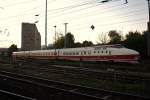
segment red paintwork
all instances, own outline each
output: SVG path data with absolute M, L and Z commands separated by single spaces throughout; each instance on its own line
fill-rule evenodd
M 107 56 L 39 56 L 25 57 L 26 58 L 42 59 L 57 59 L 55 58 L 60 59 L 68 60 L 79 61 L 79 60 L 86 61 L 137 61 L 137 59 L 138 55 L 109 55 Z

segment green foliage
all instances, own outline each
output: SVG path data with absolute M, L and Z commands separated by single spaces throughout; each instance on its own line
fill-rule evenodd
M 111 30 L 113 31 L 109 31 L 108 35 L 110 38 L 110 44 L 119 44 L 121 41 L 121 37 L 120 33 L 119 33 L 115 30 Z
M 1 57 L 5 56 L 5 52 L 3 50 L 1 53 Z
M 61 34 L 58 34 L 56 41 L 53 48 L 63 48 L 64 46 L 65 37 Z M 75 39 L 74 40 L 74 35 L 69 32 L 69 33 L 66 34 L 66 46 L 67 48 L 71 48 L 74 47 L 74 43 Z
M 142 57 L 146 57 L 147 55 L 147 34 L 148 32 L 146 31 L 142 33 L 135 31 L 137 32 L 132 32 L 132 31 L 127 34 L 124 40 L 122 38 L 121 33 L 115 30 L 110 30 L 112 31 L 109 31 L 108 35 L 110 39 L 110 42 L 108 43 L 108 40 L 106 34 L 99 36 L 99 40 L 101 44 L 125 44 L 123 45 L 127 47 L 128 48 L 133 49 L 138 51 Z M 80 47 L 93 46 L 93 45 L 92 41 L 88 41 L 86 40 L 82 42 L 84 43 L 76 42 L 75 44 L 74 40 L 75 41 L 74 35 L 69 32 L 69 33 L 66 34 L 66 47 L 69 48 L 76 47 Z M 61 34 L 59 34 L 56 40 L 56 42 L 53 47 L 50 48 L 63 48 L 64 46 L 65 37 Z
M 128 48 L 130 48 L 138 51 L 138 53 L 139 51 L 142 57 L 147 55 L 147 33 L 145 30 L 145 33 L 144 31 L 142 35 L 141 33 L 136 31 L 137 32 L 129 32 L 126 36 L 126 40 L 125 38 L 124 45 Z
M 55 45 L 54 43 L 54 48 L 63 48 L 64 46 L 64 36 L 61 34 L 59 34 L 57 38 Z
M 11 56 L 14 51 L 18 51 L 17 45 L 13 44 L 8 48 L 8 52 L 7 50 L 8 54 L 8 56 L 11 57 Z
M 84 42 L 83 40 L 82 47 L 92 46 L 94 44 L 90 41 L 85 40 Z
M 74 45 L 74 47 L 82 47 L 82 43 L 78 42 L 77 41 Z
M 66 34 L 66 48 L 70 48 L 74 47 L 74 42 L 75 40 L 74 35 L 69 32 L 69 33 Z

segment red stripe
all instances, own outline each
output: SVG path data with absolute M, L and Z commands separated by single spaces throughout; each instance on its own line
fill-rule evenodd
M 39 56 L 25 57 L 23 58 L 27 58 L 42 59 L 57 59 L 55 58 L 59 59 L 72 60 L 76 60 L 91 61 L 109 61 L 107 60 L 111 61 L 109 60 L 121 61 L 125 61 L 123 60 L 128 61 L 133 60 L 137 60 L 139 59 L 135 59 L 139 56 L 137 55 L 110 55 L 106 56 Z

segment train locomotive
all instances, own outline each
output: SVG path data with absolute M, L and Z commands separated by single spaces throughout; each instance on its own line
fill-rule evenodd
M 25 51 L 13 52 L 12 56 L 14 61 L 16 61 L 16 59 L 24 59 L 28 58 L 33 59 L 39 59 L 56 60 L 54 59 L 63 60 L 80 61 L 103 61 L 120 62 L 126 62 L 133 63 L 138 62 L 139 58 L 140 57 L 139 52 L 135 51 L 136 50 L 129 49 L 121 45 L 117 44 L 115 45 L 107 45 L 93 46 L 89 47 L 71 48 L 55 49 L 45 50 L 41 50 Z

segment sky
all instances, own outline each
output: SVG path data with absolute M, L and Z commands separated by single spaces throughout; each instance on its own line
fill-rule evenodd
M 147 28 L 148 16 L 148 11 L 147 0 L 128 0 L 128 4 L 124 4 L 126 0 L 112 0 L 106 3 L 102 3 L 103 0 L 47 0 L 48 1 L 47 22 L 47 43 L 51 45 L 54 41 L 55 28 L 54 27 L 56 24 L 56 31 L 59 33 L 65 34 L 65 28 L 64 23 L 68 23 L 67 28 L 67 32 L 71 32 L 74 36 L 75 38 L 75 42 L 81 42 L 85 40 L 91 41 L 94 43 L 100 42 L 99 41 L 98 37 L 108 33 L 111 30 L 116 30 L 120 32 L 121 32 L 121 34 L 125 36 L 129 31 L 136 31 L 136 30 L 141 32 L 148 29 Z M 12 44 L 16 44 L 19 47 L 21 47 L 21 23 L 23 22 L 30 23 L 34 23 L 38 21 L 36 24 L 41 35 L 42 43 L 40 44 L 44 45 L 45 43 L 45 0 L 0 0 L 0 47 L 8 47 Z M 90 29 L 91 25 L 94 25 L 94 30 Z M 34 16 L 38 14 L 40 16 Z

